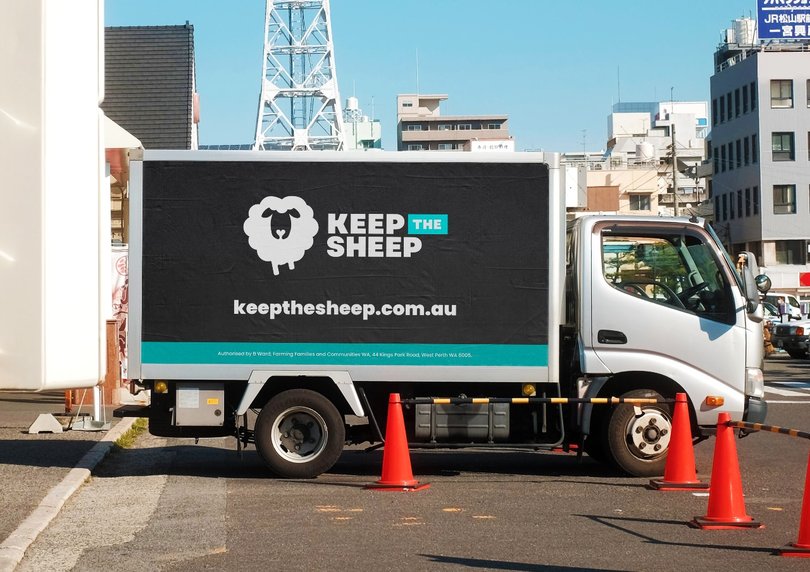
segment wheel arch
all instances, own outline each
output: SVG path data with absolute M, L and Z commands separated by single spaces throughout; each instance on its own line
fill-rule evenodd
M 250 402 L 249 408 L 261 408 L 271 399 L 282 392 L 293 389 L 307 389 L 323 395 L 335 405 L 340 413 L 344 415 L 353 413 L 353 409 L 332 378 L 327 376 L 305 376 L 273 375 L 266 379 Z
M 596 395 L 592 395 L 588 397 L 618 397 L 630 391 L 646 389 L 656 391 L 666 399 L 674 399 L 676 393 L 687 393 L 681 385 L 669 377 L 657 373 L 637 371 L 628 371 L 619 373 L 609 377 L 599 389 Z M 610 406 L 593 406 L 590 418 L 590 427 L 600 427 L 600 423 L 609 412 Z M 696 413 L 693 402 L 687 398 L 692 434 L 695 435 L 698 427 Z

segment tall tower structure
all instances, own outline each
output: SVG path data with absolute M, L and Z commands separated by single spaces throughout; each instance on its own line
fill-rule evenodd
M 335 69 L 330 16 L 329 0 L 266 0 L 265 34 L 262 85 L 260 96 L 254 150 L 341 150 L 343 146 L 343 121 Z

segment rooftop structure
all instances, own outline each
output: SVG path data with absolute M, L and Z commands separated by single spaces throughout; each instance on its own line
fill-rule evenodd
M 514 141 L 508 131 L 508 115 L 464 115 L 442 116 L 440 112 L 440 103 L 448 99 L 445 94 L 431 95 L 403 94 L 397 96 L 397 147 L 398 151 L 420 150 L 457 151 L 515 151 Z

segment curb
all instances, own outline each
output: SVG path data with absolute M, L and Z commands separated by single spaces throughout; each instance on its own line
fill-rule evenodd
M 39 535 L 57 515 L 64 504 L 84 483 L 91 475 L 92 471 L 106 456 L 112 449 L 114 442 L 133 426 L 135 418 L 125 418 L 110 429 L 104 437 L 89 450 L 59 483 L 53 487 L 39 505 L 0 545 L 0 572 L 12 572 L 22 560 L 26 551 Z

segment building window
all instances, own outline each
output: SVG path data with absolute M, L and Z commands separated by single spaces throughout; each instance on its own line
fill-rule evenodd
M 411 102 L 403 102 L 402 105 L 403 108 L 411 108 L 413 107 L 413 103 Z
M 750 82 L 751 111 L 754 111 L 757 107 L 757 99 L 756 82 Z
M 719 119 L 720 123 L 726 122 L 725 121 L 725 98 L 724 96 L 720 96 L 719 101 Z
M 796 190 L 795 185 L 774 185 L 773 190 L 773 194 L 774 214 L 794 214 L 796 211 Z
M 793 264 L 802 265 L 806 263 L 806 241 L 800 240 L 785 240 L 783 241 L 774 241 L 776 262 L 778 264 Z
M 422 131 L 423 129 L 422 125 L 420 124 L 408 124 L 407 127 L 407 131 Z
M 722 220 L 728 220 L 728 195 L 723 193 L 722 198 Z
M 721 172 L 725 172 L 727 167 L 726 160 L 726 146 L 721 144 L 720 149 L 720 160 Z
M 758 138 L 756 134 L 754 134 L 751 139 L 752 143 L 752 163 L 755 164 L 758 162 Z
M 727 120 L 731 122 L 732 116 L 732 92 L 730 92 L 726 94 L 726 98 Z
M 713 173 L 718 173 L 719 171 L 719 158 L 720 160 L 719 152 L 717 147 L 713 147 Z M 808 135 L 809 135 L 810 138 L 810 132 Z
M 437 129 L 437 130 L 442 131 L 452 131 L 455 127 L 451 124 L 438 124 Z
M 754 186 L 752 189 L 753 207 L 753 211 L 754 215 L 759 215 L 759 207 L 760 199 L 758 186 Z
M 734 153 L 734 143 L 729 141 L 728 146 L 728 169 L 733 171 L 735 162 Z
M 456 150 L 457 148 L 456 144 L 452 143 L 439 143 L 437 147 L 439 151 L 440 150 L 446 151 L 451 150 Z
M 744 164 L 746 166 L 750 164 L 750 142 L 749 137 L 745 136 L 743 140 L 743 144 Z
M 737 191 L 737 210 L 738 218 L 742 218 L 743 216 L 743 211 L 742 190 L 740 189 L 738 190 Z
M 650 195 L 646 194 L 629 194 L 630 210 L 633 211 L 647 211 L 651 210 L 651 202 Z
M 747 217 L 751 216 L 751 189 L 746 187 L 745 192 L 745 216 Z
M 467 123 L 463 124 L 458 124 L 457 127 L 458 130 L 471 130 L 472 128 L 471 124 Z
M 720 220 L 720 197 L 715 195 L 714 200 L 714 204 L 715 202 L 714 208 L 716 216 L 718 221 Z
M 795 160 L 794 145 L 794 132 L 774 132 L 772 135 L 772 145 L 773 161 L 791 161 Z
M 420 144 L 409 144 L 408 146 L 408 150 L 411 151 L 419 151 L 423 150 L 423 146 Z
M 742 88 L 742 106 L 744 114 L 748 113 L 749 101 L 749 96 L 748 85 L 744 85 Z
M 717 125 L 718 121 L 718 102 L 716 98 L 712 100 L 712 126 Z
M 734 93 L 734 101 L 735 117 L 739 117 L 741 113 L 741 97 L 740 90 L 741 89 L 737 88 Z
M 742 142 L 740 139 L 736 140 L 736 168 L 740 168 L 742 165 Z
M 493 123 L 491 123 L 486 125 L 486 129 L 494 129 L 496 130 L 501 129 L 501 124 Z
M 771 80 L 770 84 L 771 96 L 771 108 L 793 108 L 793 84 L 792 80 Z
M 735 212 L 734 195 L 733 190 L 729 195 L 729 217 L 732 221 L 735 217 Z

